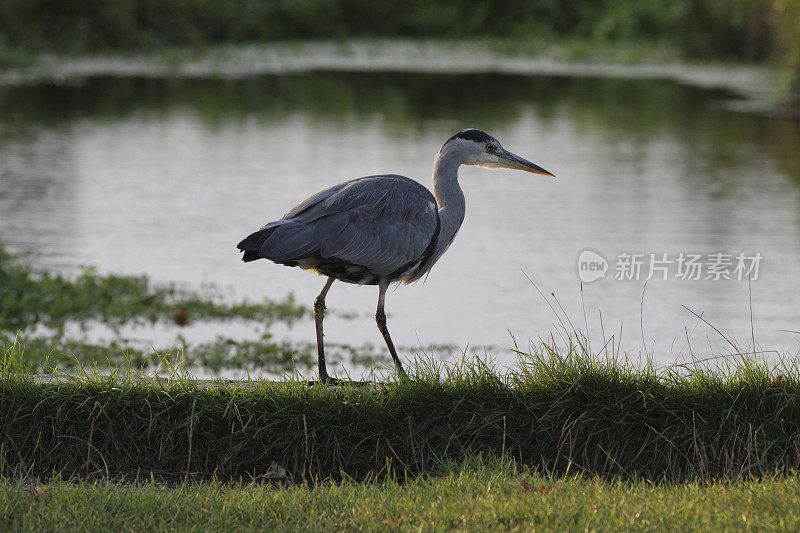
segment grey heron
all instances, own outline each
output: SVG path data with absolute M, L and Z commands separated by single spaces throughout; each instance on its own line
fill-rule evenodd
M 307 198 L 278 220 L 269 223 L 237 244 L 245 262 L 266 258 L 276 263 L 314 271 L 328 278 L 314 303 L 314 312 L 320 381 L 336 381 L 328 376 L 324 357 L 323 322 L 326 296 L 334 280 L 363 285 L 378 285 L 379 291 L 375 319 L 399 374 L 406 376 L 387 328 L 384 306 L 387 287 L 394 282 L 412 283 L 425 276 L 451 244 L 465 217 L 465 199 L 458 182 L 458 169 L 462 164 L 494 169 L 516 169 L 553 177 L 551 173 L 537 165 L 505 150 L 495 138 L 478 129 L 465 129 L 455 134 L 444 143 L 436 156 L 433 173 L 433 193 L 416 181 L 400 175 L 378 175 L 359 178 L 335 185 Z

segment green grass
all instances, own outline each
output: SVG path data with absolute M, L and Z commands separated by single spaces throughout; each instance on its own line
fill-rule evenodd
M 106 464 L 112 473 L 193 471 L 228 479 L 259 475 L 272 461 L 281 464 L 295 481 L 336 476 L 361 480 L 392 475 L 423 475 L 442 461 L 462 461 L 478 455 L 511 459 L 538 472 L 656 480 L 737 479 L 791 472 L 800 466 L 800 372 L 789 364 L 777 373 L 745 359 L 721 369 L 678 372 L 589 359 L 578 344 L 563 352 L 545 344 L 522 356 L 519 365 L 501 374 L 477 361 L 446 364 L 419 361 L 409 369 L 412 379 L 368 387 L 344 386 L 332 390 L 291 377 L 286 383 L 241 382 L 210 389 L 201 386 L 166 358 L 162 364 L 172 377 L 165 383 L 134 369 L 123 369 L 104 375 L 91 370 L 44 384 L 26 369 L 19 345 L 5 346 L 0 375 L 0 463 L 3 473 L 74 474 L 89 462 Z
M 121 484 L 66 483 L 59 481 L 42 484 L 0 479 L 0 529 L 19 531 L 56 531 L 68 530 L 101 531 L 185 530 L 190 531 L 227 530 L 362 530 L 366 531 L 413 530 L 611 531 L 694 530 L 797 530 L 800 526 L 800 478 L 796 475 L 741 482 L 668 484 L 664 483 L 609 481 L 582 476 L 550 477 L 528 472 L 509 462 L 475 460 L 462 464 L 442 465 L 435 475 L 408 480 L 359 483 L 352 480 L 319 482 L 313 485 L 254 483 L 226 485 L 215 482 L 172 487 L 149 483 Z

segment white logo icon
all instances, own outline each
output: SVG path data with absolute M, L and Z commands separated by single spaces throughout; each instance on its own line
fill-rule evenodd
M 605 277 L 609 265 L 607 260 L 599 254 L 590 250 L 585 250 L 580 253 L 578 260 L 578 272 L 580 280 L 585 283 L 590 283 Z

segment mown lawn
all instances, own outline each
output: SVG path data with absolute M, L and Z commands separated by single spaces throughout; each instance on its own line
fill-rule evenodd
M 20 531 L 77 529 L 89 531 L 200 530 L 331 530 L 338 529 L 376 531 L 397 530 L 581 530 L 794 530 L 800 529 L 800 476 L 733 482 L 680 484 L 612 481 L 577 477 L 544 477 L 519 471 L 512 464 L 475 460 L 459 466 L 452 465 L 437 475 L 402 482 L 393 480 L 376 483 L 326 482 L 310 485 L 255 483 L 226 486 L 216 482 L 172 487 L 150 483 L 128 485 L 52 482 L 47 484 L 8 480 L 0 481 L 0 529 Z

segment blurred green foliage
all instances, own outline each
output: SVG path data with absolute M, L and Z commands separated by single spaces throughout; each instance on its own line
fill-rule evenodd
M 76 54 L 101 51 L 151 50 L 165 47 L 260 42 L 295 39 L 338 39 L 356 37 L 501 38 L 527 43 L 569 38 L 600 46 L 607 43 L 653 44 L 676 49 L 687 59 L 779 60 L 785 69 L 783 93 L 800 102 L 800 0 L 576 0 L 568 3 L 556 0 L 412 0 L 403 3 L 369 0 L 5 0 L 0 3 L 0 65 L 19 65 L 32 61 L 38 53 Z
M 775 40 L 777 48 L 777 55 L 782 58 L 784 65 L 784 78 L 782 90 L 796 105 L 800 105 L 800 0 L 774 0 L 772 18 L 775 31 Z
M 468 0 L 413 0 L 403 3 L 369 0 L 41 0 L 5 0 L 0 3 L 0 47 L 67 53 L 76 53 L 112 49 L 137 49 L 171 45 L 195 45 L 228 42 L 246 42 L 288 39 L 413 36 L 436 37 L 508 36 L 523 39 L 569 36 L 600 40 L 659 40 L 676 44 L 690 57 L 723 57 L 741 59 L 762 59 L 783 45 L 783 39 L 798 40 L 798 32 L 791 33 L 787 15 L 792 14 L 797 29 L 799 0 L 576 0 L 569 3 L 555 0 Z

